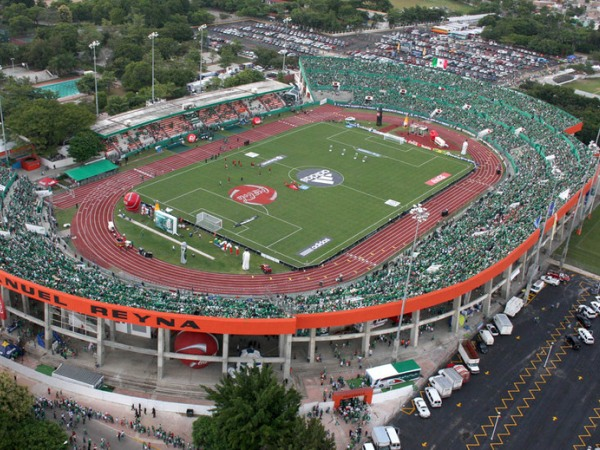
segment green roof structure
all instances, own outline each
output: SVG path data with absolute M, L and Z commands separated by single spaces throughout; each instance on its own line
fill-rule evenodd
M 89 164 L 85 165 L 66 171 L 66 175 L 75 181 L 80 182 L 96 176 L 104 174 L 118 169 L 118 166 L 114 164 L 110 161 L 105 159 Z

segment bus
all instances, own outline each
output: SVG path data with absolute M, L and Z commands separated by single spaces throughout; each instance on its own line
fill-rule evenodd
M 421 376 L 421 367 L 415 362 L 417 361 L 411 359 L 402 362 L 398 362 L 370 368 L 366 370 L 366 384 L 371 387 L 376 388 L 380 388 L 391 387 L 397 384 L 416 379 Z

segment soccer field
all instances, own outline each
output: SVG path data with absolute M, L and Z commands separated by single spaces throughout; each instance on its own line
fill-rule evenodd
M 319 123 L 299 128 L 230 152 L 224 155 L 148 181 L 137 188 L 143 200 L 151 204 L 158 200 L 161 209 L 172 208 L 172 214 L 195 223 L 198 213 L 206 212 L 223 220 L 219 235 L 296 267 L 303 267 L 318 264 L 347 248 L 414 205 L 468 174 L 473 166 L 469 162 L 406 144 L 402 145 L 367 131 L 334 123 Z

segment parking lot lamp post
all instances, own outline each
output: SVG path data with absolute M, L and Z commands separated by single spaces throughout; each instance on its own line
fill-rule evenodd
M 15 58 L 13 57 L 11 58 L 10 58 L 11 60 L 12 66 L 13 72 L 15 67 L 14 64 Z
M 94 75 L 95 96 L 95 100 L 96 116 L 100 115 L 99 114 L 98 97 L 97 76 L 96 59 L 96 49 L 100 44 L 100 42 L 96 40 L 89 44 L 89 48 L 92 49 L 93 53 Z
M 395 342 L 394 344 L 395 348 L 395 357 L 398 361 L 401 330 L 406 302 L 408 294 L 408 290 L 414 257 L 415 249 L 418 237 L 420 224 L 426 221 L 429 216 L 429 211 L 420 204 L 416 204 L 409 212 L 411 216 L 416 222 L 415 232 L 410 255 L 408 269 L 404 285 L 401 308 L 398 324 Z
M 203 53 L 203 38 L 204 30 L 208 27 L 206 26 L 208 25 L 204 24 L 198 27 L 198 29 L 200 33 L 200 79 L 202 79 Z M 200 92 L 202 92 L 202 83 L 200 83 Z
M 151 40 L 152 44 L 152 75 L 151 73 L 152 79 L 152 86 L 151 90 L 152 104 L 156 103 L 155 102 L 155 67 L 154 48 L 154 44 L 155 38 L 159 36 L 158 32 L 153 32 L 147 36 Z

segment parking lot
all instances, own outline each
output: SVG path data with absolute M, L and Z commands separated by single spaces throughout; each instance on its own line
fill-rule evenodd
M 402 430 L 402 448 L 456 449 L 475 448 L 542 449 L 593 448 L 600 443 L 600 431 L 595 427 L 600 419 L 600 380 L 596 374 L 600 365 L 600 354 L 597 343 L 593 345 L 582 344 L 580 350 L 573 350 L 565 341 L 565 336 L 574 333 L 577 327 L 575 317 L 577 305 L 590 303 L 594 298 L 595 281 L 576 275 L 570 282 L 557 286 L 546 286 L 512 321 L 515 328 L 510 336 L 497 336 L 488 353 L 481 356 L 480 374 L 472 376 L 470 382 L 444 400 L 441 408 L 430 408 L 431 416 L 428 420 L 419 418 L 409 404 L 392 424 Z M 594 334 L 600 333 L 600 318 L 592 319 L 591 329 Z
M 519 49 L 480 39 L 476 34 L 462 39 L 432 32 L 429 27 L 408 27 L 392 32 L 383 32 L 377 31 L 339 36 L 324 35 L 310 30 L 301 29 L 293 24 L 273 23 L 250 21 L 211 27 L 208 36 L 211 47 L 217 50 L 224 44 L 237 40 L 248 50 L 264 47 L 286 53 L 288 57 L 307 55 L 335 55 L 370 60 L 381 63 L 388 62 L 404 63 L 426 67 L 431 65 L 434 58 L 445 61 L 445 70 L 470 78 L 507 83 L 512 83 L 559 64 L 560 60 L 545 56 L 523 49 Z

